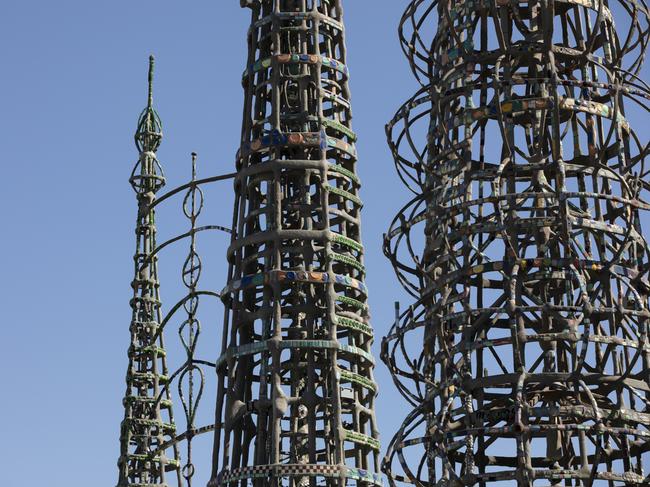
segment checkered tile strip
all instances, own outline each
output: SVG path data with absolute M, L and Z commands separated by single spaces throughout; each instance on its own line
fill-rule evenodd
M 380 475 L 360 469 L 356 469 L 343 466 L 329 465 L 291 464 L 283 465 L 269 465 L 253 466 L 235 469 L 231 471 L 224 471 L 219 475 L 216 485 L 221 486 L 238 482 L 242 480 L 251 479 L 276 477 L 295 477 L 302 476 L 317 477 L 346 478 L 370 482 L 381 487 L 383 483 Z

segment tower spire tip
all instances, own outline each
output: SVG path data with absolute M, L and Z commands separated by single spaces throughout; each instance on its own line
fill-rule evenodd
M 150 55 L 149 58 L 148 84 L 148 107 L 152 109 L 153 103 L 153 81 L 155 61 L 154 55 Z

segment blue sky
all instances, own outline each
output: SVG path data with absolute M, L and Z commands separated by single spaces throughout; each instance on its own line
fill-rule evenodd
M 250 17 L 237 0 L 200 0 L 191 2 L 114 0 L 109 2 L 8 0 L 0 7 L 0 42 L 4 69 L 0 82 L 0 155 L 3 169 L 0 202 L 4 236 L 0 241 L 0 301 L 2 386 L 0 454 L 4 487 L 25 487 L 45 482 L 50 487 L 76 487 L 115 484 L 129 320 L 136 205 L 127 180 L 137 156 L 132 139 L 138 114 L 146 102 L 147 55 L 156 54 L 155 103 L 163 120 L 165 137 L 159 153 L 170 188 L 188 180 L 190 151 L 198 151 L 200 177 L 232 171 L 239 138 L 243 97 L 240 81 L 246 58 L 246 32 Z M 393 314 L 393 300 L 403 294 L 381 249 L 381 238 L 392 216 L 408 195 L 397 180 L 384 135 L 384 125 L 416 86 L 397 43 L 396 26 L 406 2 L 381 1 L 366 13 L 367 2 L 347 1 L 346 14 L 355 128 L 359 135 L 360 171 L 365 209 L 364 230 L 373 320 L 378 338 L 388 330 Z M 377 378 L 382 385 L 378 410 L 385 444 L 406 412 L 382 364 L 377 365 Z M 225 237 L 215 235 L 199 239 L 198 246 L 209 270 L 202 278 L 203 287 L 221 290 L 225 279 Z M 232 189 L 228 183 L 206 190 L 207 210 L 201 222 L 231 225 Z M 169 306 L 180 297 L 179 261 L 186 248 L 183 243 L 166 258 L 162 271 L 162 299 Z M 175 201 L 173 211 L 159 215 L 158 226 L 161 239 L 187 227 Z M 203 320 L 206 342 L 221 331 L 221 309 Z M 217 357 L 220 346 L 216 340 L 206 344 L 205 353 Z M 206 473 L 200 472 L 196 479 L 201 486 Z
M 3 163 L 0 209 L 4 231 L 0 244 L 0 321 L 3 330 L 0 348 L 2 379 L 0 462 L 4 487 L 23 487 L 46 483 L 48 487 L 114 486 L 115 482 L 130 312 L 135 199 L 127 181 L 137 155 L 132 139 L 138 114 L 146 102 L 146 66 L 148 54 L 156 54 L 155 104 L 163 120 L 165 137 L 159 153 L 171 188 L 186 181 L 190 174 L 189 153 L 198 151 L 200 177 L 232 171 L 239 138 L 243 97 L 240 82 L 246 58 L 246 33 L 249 17 L 236 0 L 156 1 L 6 0 L 0 9 L 0 41 L 4 72 L 0 79 L 0 157 Z M 355 130 L 359 136 L 360 172 L 365 209 L 363 225 L 373 322 L 378 337 L 385 335 L 391 323 L 395 298 L 409 305 L 381 251 L 382 232 L 409 196 L 397 178 L 384 136 L 384 125 L 417 87 L 397 42 L 396 27 L 407 1 L 347 1 L 346 16 Z M 386 446 L 407 410 L 381 362 L 376 371 L 381 390 L 377 410 Z M 198 247 L 209 269 L 202 278 L 203 287 L 219 290 L 224 285 L 226 238 L 217 235 L 199 239 Z M 206 190 L 207 209 L 201 223 L 231 225 L 232 187 L 227 183 Z M 162 269 L 162 299 L 169 306 L 181 296 L 179 272 L 185 246 L 172 250 Z M 204 317 L 204 354 L 213 361 L 220 352 L 221 310 L 215 309 Z M 157 220 L 161 239 L 187 228 L 176 203 Z M 207 479 L 207 464 L 201 463 L 197 486 Z M 211 410 L 209 393 L 204 406 Z

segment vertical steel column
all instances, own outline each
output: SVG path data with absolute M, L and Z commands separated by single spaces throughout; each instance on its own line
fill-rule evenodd
M 134 294 L 130 304 L 132 309 L 131 334 L 131 343 L 128 351 L 129 365 L 126 378 L 127 388 L 124 400 L 125 416 L 121 426 L 121 455 L 118 463 L 119 469 L 118 487 L 167 487 L 166 473 L 176 471 L 176 483 L 180 486 L 178 451 L 174 444 L 171 459 L 165 455 L 166 448 L 160 447 L 176 435 L 169 392 L 165 387 L 168 376 L 163 339 L 160 328 L 161 320 L 157 257 L 153 252 L 156 247 L 155 211 L 150 206 L 155 200 L 156 194 L 164 185 L 165 181 L 162 169 L 155 155 L 162 138 L 162 127 L 160 119 L 153 107 L 152 89 L 154 60 L 151 56 L 149 67 L 149 93 L 147 106 L 140 116 L 135 141 L 140 156 L 129 180 L 137 195 L 138 213 L 136 228 L 137 245 L 134 258 L 135 276 L 132 285 Z
M 212 485 L 297 486 L 380 485 L 381 480 L 377 472 L 379 443 L 374 411 L 376 387 L 373 377 L 374 360 L 369 350 L 374 337 L 369 321 L 360 225 L 359 179 L 356 174 L 356 136 L 350 127 L 351 112 L 341 0 L 248 0 L 241 3 L 252 11 L 248 64 L 243 76 L 245 99 L 241 148 L 237 156 L 236 199 L 233 229 L 236 233 L 228 251 L 229 281 L 222 294 L 226 309 L 222 355 L 217 364 L 219 377 Z
M 650 453 L 648 305 L 649 248 L 640 225 L 640 215 L 648 206 L 647 129 L 635 134 L 625 113 L 632 106 L 647 114 L 648 86 L 638 78 L 648 38 L 648 9 L 634 0 L 607 3 L 596 0 L 466 0 L 456 1 L 416 0 L 409 4 L 399 29 L 403 48 L 423 86 L 386 127 L 400 176 L 417 195 L 399 214 L 386 237 L 385 250 L 405 286 L 418 301 L 400 317 L 383 344 L 382 354 L 400 389 L 414 407 L 391 444 L 383 467 L 392 484 L 540 486 L 642 485 L 650 482 L 642 463 Z

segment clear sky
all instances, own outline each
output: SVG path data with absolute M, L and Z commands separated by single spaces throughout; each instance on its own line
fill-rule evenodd
M 127 180 L 137 157 L 132 138 L 138 116 L 146 101 L 147 55 L 156 54 L 155 104 L 163 120 L 165 137 L 159 153 L 171 188 L 189 178 L 189 152 L 198 151 L 200 177 L 232 171 L 239 138 L 243 97 L 240 81 L 246 58 L 246 33 L 250 15 L 234 0 L 156 1 L 6 0 L 0 8 L 0 50 L 3 67 L 0 81 L 0 152 L 3 186 L 0 196 L 3 236 L 0 240 L 0 299 L 2 395 L 0 402 L 0 452 L 3 487 L 26 487 L 39 484 L 56 487 L 114 486 L 117 476 L 118 441 L 127 357 L 136 202 Z M 398 182 L 384 136 L 384 125 L 416 86 L 397 43 L 396 26 L 406 2 L 347 0 L 346 15 L 355 129 L 358 133 L 363 198 L 366 205 L 363 222 L 373 320 L 378 338 L 387 332 L 393 313 L 392 302 L 402 292 L 381 249 L 381 238 L 397 208 L 409 197 Z M 382 387 L 378 409 L 385 445 L 405 412 L 382 363 L 376 372 Z M 221 290 L 225 279 L 225 236 L 199 238 L 199 248 L 210 269 L 202 279 L 203 287 Z M 201 222 L 231 225 L 232 187 L 227 183 L 206 191 L 206 203 L 210 209 Z M 182 262 L 166 257 L 162 274 L 162 299 L 169 306 L 180 297 L 178 270 Z M 187 227 L 177 213 L 158 217 L 160 239 Z M 221 333 L 221 310 L 202 320 L 207 339 Z M 216 339 L 205 347 L 212 360 L 221 352 Z M 205 473 L 199 472 L 196 485 L 204 485 Z
M 240 81 L 246 58 L 246 33 L 250 15 L 234 0 L 157 1 L 5 0 L 0 7 L 0 135 L 3 184 L 0 199 L 3 235 L 0 241 L 0 363 L 2 391 L 0 402 L 0 452 L 3 487 L 85 487 L 114 486 L 117 476 L 118 440 L 126 371 L 136 204 L 127 180 L 137 156 L 132 139 L 138 114 L 146 102 L 147 55 L 156 54 L 155 104 L 163 120 L 165 137 L 159 153 L 170 188 L 188 180 L 190 151 L 198 151 L 200 177 L 232 171 L 239 138 L 243 97 Z M 407 411 L 379 358 L 379 340 L 391 325 L 394 299 L 408 304 L 381 249 L 382 234 L 408 195 L 397 178 L 385 140 L 384 125 L 417 87 L 397 42 L 396 27 L 407 1 L 347 0 L 346 17 L 355 131 L 359 134 L 360 172 L 365 209 L 363 223 L 373 321 L 377 336 L 377 381 L 382 385 L 377 410 L 385 446 Z M 210 268 L 203 277 L 203 287 L 221 290 L 225 279 L 225 236 L 200 238 L 198 246 Z M 231 225 L 232 189 L 227 183 L 206 191 L 207 212 L 201 222 Z M 162 299 L 169 306 L 180 297 L 179 259 L 186 247 L 172 251 L 162 271 Z M 221 310 L 205 318 L 207 358 L 214 360 L 220 351 Z M 162 239 L 187 227 L 177 212 L 162 213 L 157 223 Z M 201 464 L 196 485 L 205 485 L 208 464 Z

